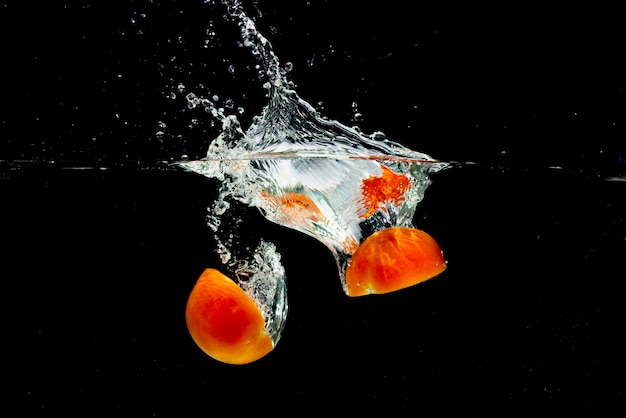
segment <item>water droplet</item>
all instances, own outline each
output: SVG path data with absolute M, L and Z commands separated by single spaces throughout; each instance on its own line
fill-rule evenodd
M 229 202 L 222 200 L 215 203 L 213 211 L 215 215 L 223 215 L 230 206 Z
M 199 100 L 197 96 L 193 93 L 189 93 L 186 95 L 186 99 L 188 103 L 188 107 L 189 109 L 193 109 L 199 104 Z

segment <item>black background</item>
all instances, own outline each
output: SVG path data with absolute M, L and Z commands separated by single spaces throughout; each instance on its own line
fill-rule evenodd
M 350 415 L 370 411 L 395 415 L 540 416 L 573 412 L 624 414 L 624 364 L 626 212 L 624 173 L 626 112 L 623 31 L 617 7 L 585 4 L 420 2 L 404 5 L 341 1 L 250 2 L 244 5 L 283 62 L 292 62 L 296 90 L 326 116 L 352 124 L 354 102 L 364 118 L 357 124 L 366 132 L 380 130 L 407 146 L 459 164 L 434 176 L 414 223 L 438 239 L 450 268 L 437 279 L 391 295 L 353 299 L 343 296 L 331 254 L 317 241 L 267 222 L 251 212 L 248 226 L 278 245 L 288 276 L 290 312 L 284 335 L 273 353 L 252 365 L 235 367 L 217 363 L 203 354 L 188 337 L 183 309 L 190 289 L 204 267 L 219 265 L 205 216 L 218 184 L 167 165 L 185 156 L 200 158 L 219 129 L 204 112 L 187 109 L 184 94 L 216 95 L 229 113 L 242 106 L 244 124 L 263 107 L 265 98 L 248 49 L 237 46 L 239 32 L 219 2 L 132 1 L 117 3 L 80 1 L 43 3 L 13 2 L 0 4 L 4 78 L 0 136 L 3 249 L 5 378 L 11 388 L 4 396 L 24 415 L 77 414 L 83 415 L 188 416 L 274 411 L 294 415 Z

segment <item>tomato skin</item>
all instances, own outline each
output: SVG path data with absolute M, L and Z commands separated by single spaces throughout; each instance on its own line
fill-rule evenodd
M 217 360 L 231 364 L 246 364 L 259 359 L 273 350 L 273 343 L 265 328 L 264 318 L 255 302 L 233 281 L 215 269 L 206 269 L 199 278 L 190 294 L 186 308 L 186 320 L 188 329 L 196 344 L 207 354 Z
M 357 249 L 353 255 L 346 270 L 346 279 L 347 295 L 352 296 L 358 296 L 387 293 L 406 288 L 429 279 L 443 272 L 447 266 L 441 250 L 435 240 L 425 232 L 419 229 L 403 227 L 390 227 L 372 234 Z

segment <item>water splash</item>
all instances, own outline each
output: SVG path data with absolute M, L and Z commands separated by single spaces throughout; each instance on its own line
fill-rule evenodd
M 205 159 L 180 163 L 184 168 L 221 181 L 220 197 L 214 207 L 219 214 L 231 199 L 259 208 L 267 219 L 303 232 L 318 239 L 328 246 L 336 257 L 341 277 L 349 257 L 362 239 L 378 229 L 395 225 L 410 226 L 417 206 L 430 182 L 429 175 L 442 169 L 446 164 L 387 139 L 379 132 L 367 135 L 336 121 L 324 119 L 292 90 L 279 86 L 270 88 L 270 100 L 260 116 L 256 117 L 250 127 L 244 131 L 234 115 L 225 116 L 209 105 L 208 110 L 222 121 L 222 132 L 210 145 Z M 377 179 L 382 183 L 395 180 L 385 178 L 385 173 L 394 173 L 397 182 L 404 183 L 399 196 L 374 196 L 366 185 Z M 188 98 L 193 105 L 207 102 L 192 95 Z
M 215 233 L 218 253 L 230 275 L 259 305 L 272 329 L 272 336 L 279 337 L 287 310 L 285 276 L 276 247 L 265 240 L 251 252 L 242 256 L 237 233 L 232 233 L 241 218 L 230 209 L 234 201 L 259 209 L 268 220 L 302 232 L 324 243 L 334 255 L 343 289 L 349 294 L 346 275 L 350 260 L 361 243 L 377 231 L 392 227 L 411 227 L 417 206 L 431 182 L 428 176 L 448 166 L 427 155 L 407 148 L 386 138 L 383 133 L 364 134 L 360 130 L 323 117 L 307 102 L 298 96 L 267 39 L 261 34 L 236 0 L 223 0 L 229 14 L 239 26 L 244 45 L 249 48 L 260 64 L 259 74 L 267 91 L 268 103 L 247 129 L 242 127 L 236 115 L 227 115 L 210 100 L 190 93 L 186 96 L 189 109 L 203 108 L 222 124 L 221 133 L 210 143 L 206 157 L 200 160 L 180 162 L 181 167 L 220 181 L 219 196 L 210 209 L 208 224 Z

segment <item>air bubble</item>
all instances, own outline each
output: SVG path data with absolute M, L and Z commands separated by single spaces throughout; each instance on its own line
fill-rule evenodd
M 193 93 L 188 93 L 186 96 L 186 98 L 189 110 L 190 109 L 194 109 L 200 102 L 200 101 L 197 96 Z

